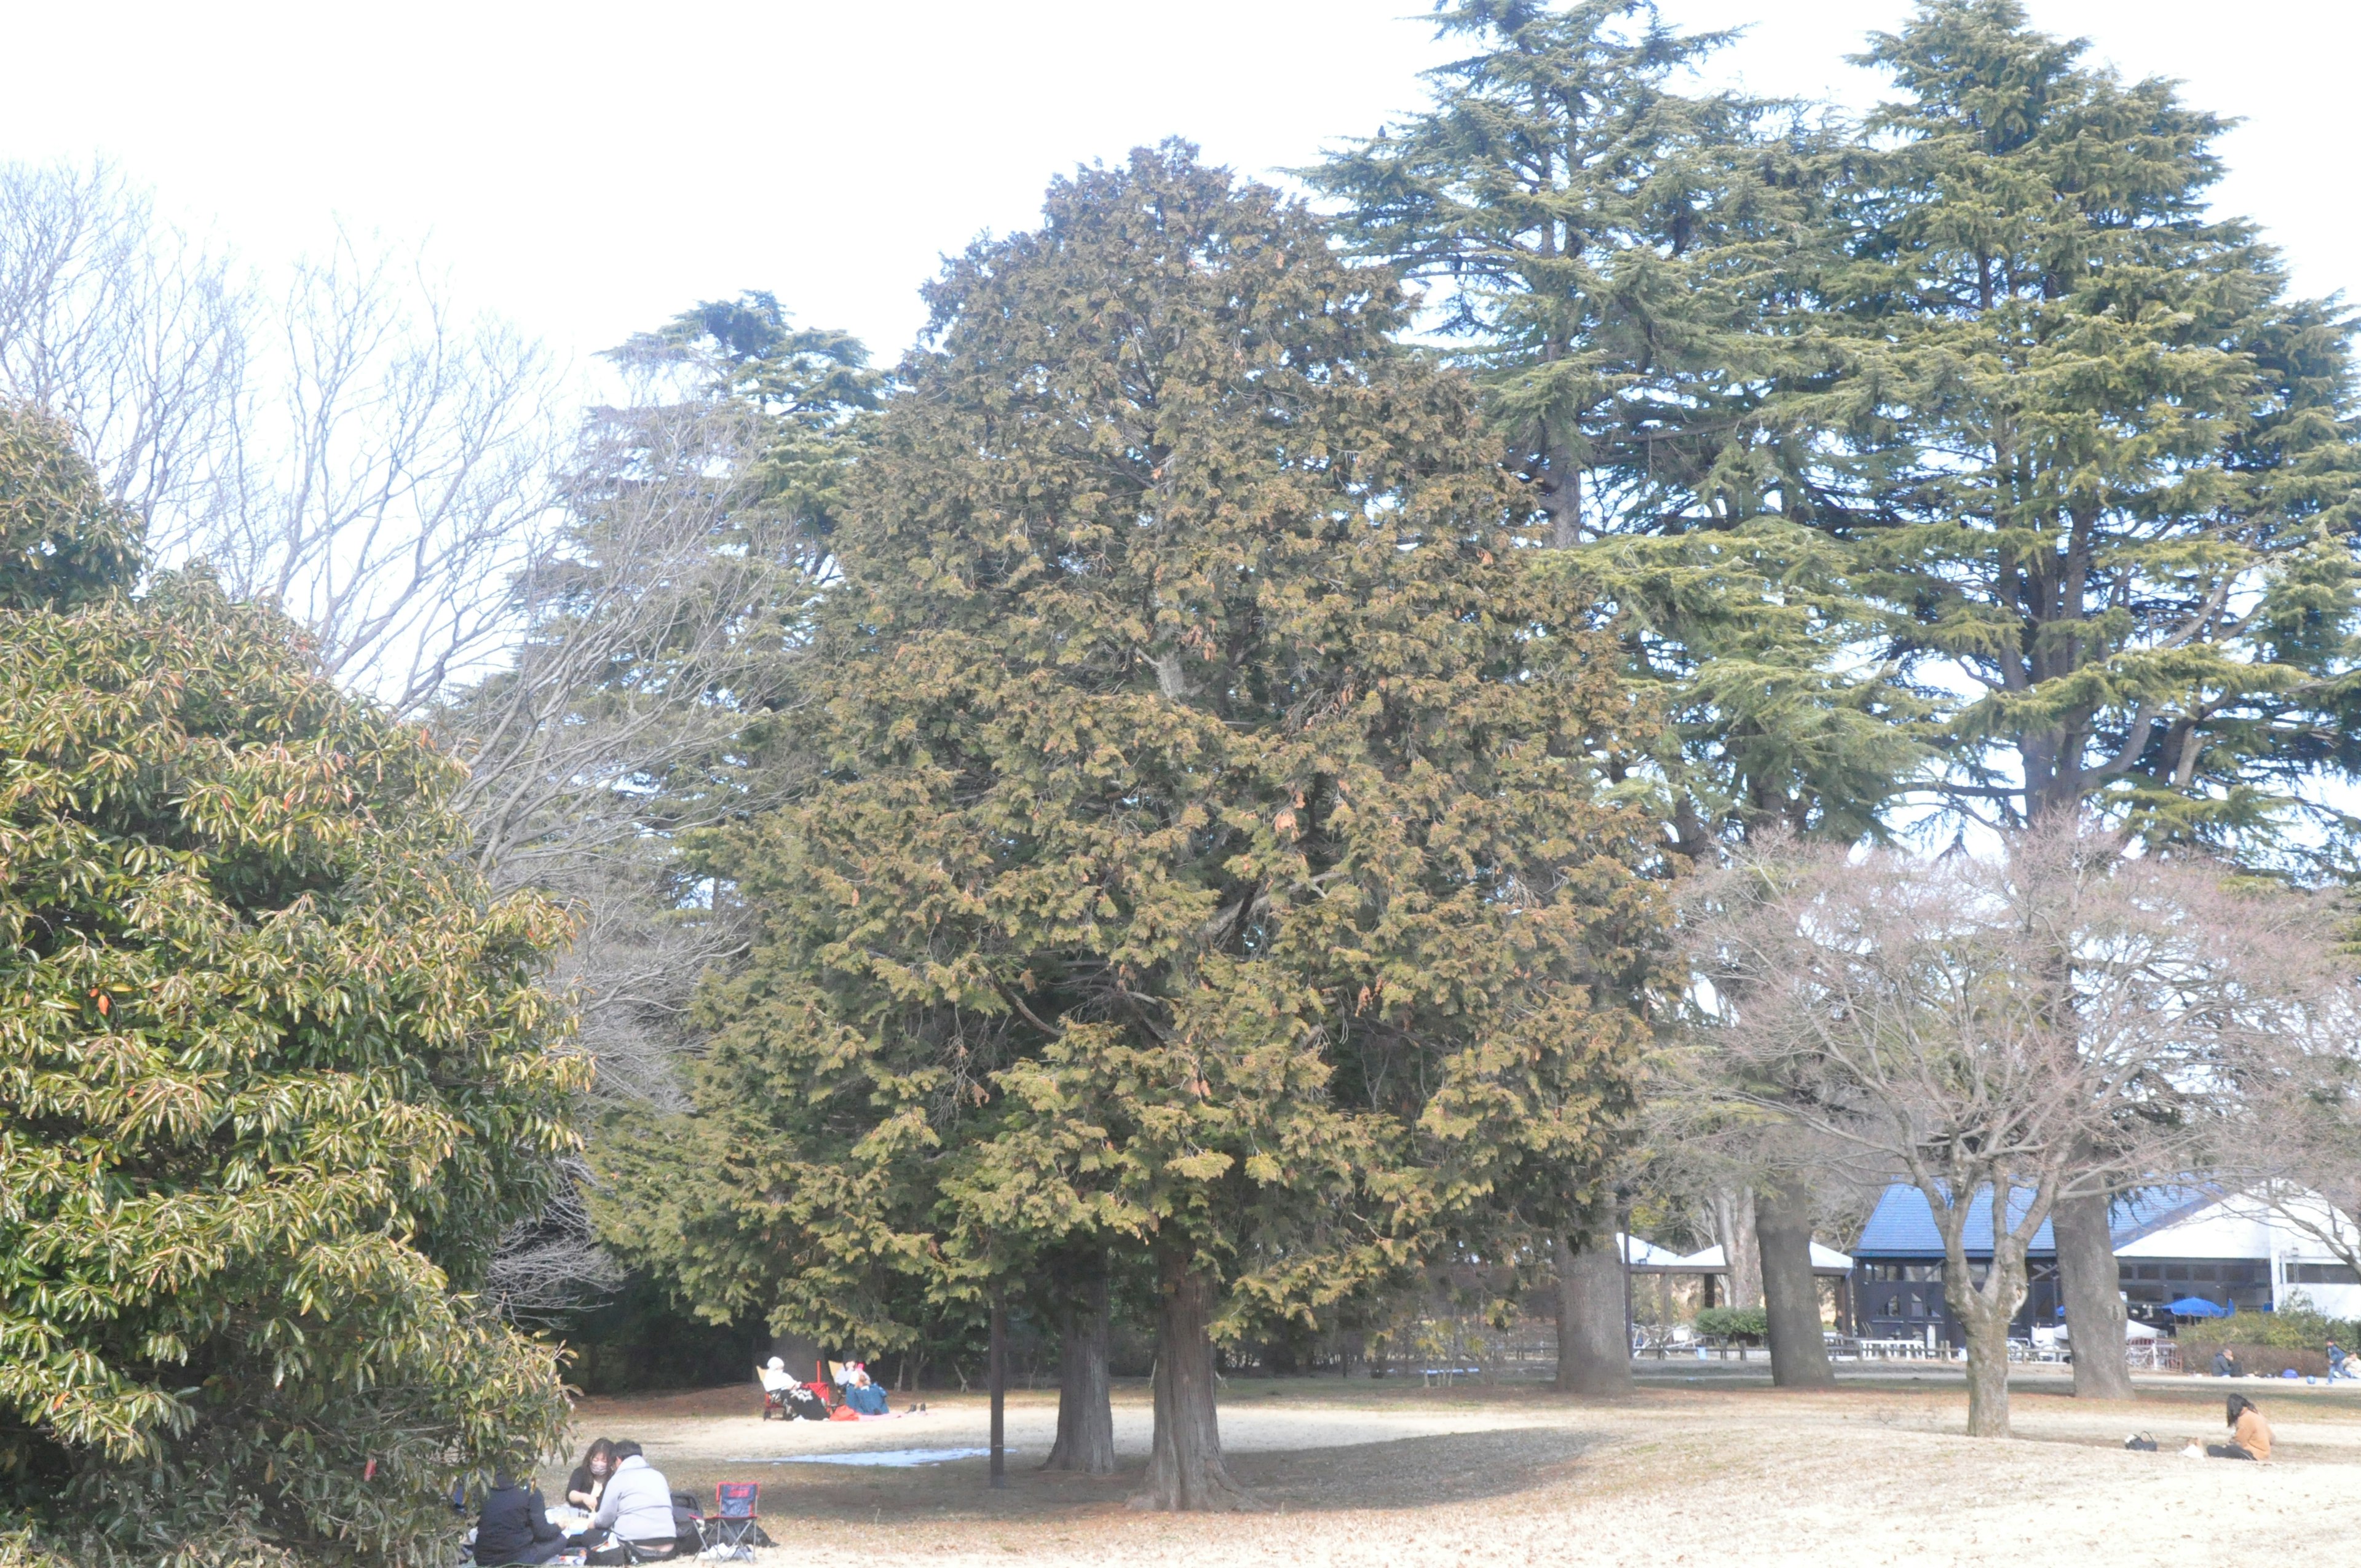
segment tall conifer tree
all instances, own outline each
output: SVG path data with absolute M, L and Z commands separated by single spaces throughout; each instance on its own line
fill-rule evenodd
M 2092 803 L 2129 815 L 2147 833 L 2263 855 L 2287 850 L 2306 776 L 2361 761 L 2344 734 L 2361 606 L 2353 547 L 2356 474 L 2348 320 L 2333 305 L 2288 298 L 2281 260 L 2247 223 L 2209 214 L 2223 120 L 2181 104 L 2169 82 L 2130 82 L 2079 61 L 2084 47 L 2032 30 L 2015 0 L 1937 0 L 1860 58 L 1891 72 L 1901 94 L 1872 115 L 1835 222 L 1842 256 L 1817 284 L 1837 321 L 1845 368 L 1830 390 L 1797 399 L 1822 458 L 1807 478 L 1817 522 L 1855 544 L 1852 580 L 1888 611 L 1892 646 L 1946 706 L 1949 803 L 2008 827 L 2072 817 Z
M 1428 287 L 1430 313 L 1487 391 L 1495 420 L 1558 546 L 1618 529 L 1625 514 L 1750 509 L 1743 443 L 1730 439 L 1752 389 L 1732 368 L 1733 335 L 1753 317 L 1763 241 L 1797 198 L 1775 135 L 1779 106 L 1730 93 L 1684 96 L 1675 82 L 1732 35 L 1680 33 L 1664 25 L 1647 0 L 1455 0 L 1437 6 L 1440 33 L 1476 43 L 1476 53 L 1432 71 L 1433 105 L 1302 172 L 1314 186 L 1343 202 L 1339 230 L 1354 254 L 1388 262 Z
M 1861 644 L 1877 628 L 1847 583 L 1847 546 L 1807 527 L 1806 492 L 1794 482 L 1808 455 L 1780 414 L 1786 390 L 1826 376 L 1831 352 L 1802 291 L 1823 229 L 1831 138 L 1779 104 L 1682 91 L 1682 78 L 1730 37 L 1675 32 L 1642 0 L 1464 0 L 1438 5 L 1441 30 L 1476 51 L 1432 73 L 1433 105 L 1306 173 L 1344 203 L 1336 223 L 1346 247 L 1422 282 L 1455 358 L 1475 375 L 1556 546 L 1534 569 L 1587 583 L 1623 651 L 1628 675 L 1671 718 L 1655 750 L 1680 850 L 1694 859 L 1762 828 L 1854 839 L 1878 831 L 1881 809 L 1923 757 L 1916 701 Z M 1574 1255 L 1561 1310 L 1561 1384 L 1601 1391 L 1627 1384 L 1620 1262 Z M 1810 1288 L 1809 1257 L 1800 1244 L 1764 1264 Z
M 2084 46 L 2035 32 L 2015 0 L 1935 0 L 1861 58 L 1891 72 L 1900 93 L 1871 116 L 1832 216 L 1834 261 L 1817 286 L 1840 345 L 1842 374 L 1790 402 L 1795 426 L 1818 433 L 1806 488 L 1817 523 L 1850 547 L 1851 584 L 1886 613 L 1888 645 L 1939 710 L 1948 806 L 2014 830 L 2105 810 L 2157 843 L 2186 842 L 2291 864 L 2350 837 L 2309 785 L 2361 762 L 2349 737 L 2361 603 L 2354 551 L 2356 472 L 2348 319 L 2334 305 L 2289 299 L 2281 262 L 2248 224 L 2208 212 L 2224 121 L 2181 104 L 2169 82 L 2126 81 L 2080 62 Z M 2093 1147 L 2091 1170 L 2056 1210 L 2069 1321 L 2078 1344 L 2119 1343 L 2123 1319 L 2107 1224 L 2106 1150 Z M 2078 1390 L 2125 1398 L 2121 1361 L 2095 1354 L 2076 1360 Z
M 854 488 L 820 649 L 828 775 L 807 799 L 744 837 L 741 862 L 768 937 L 712 1003 L 721 1027 L 701 1093 L 721 1166 L 675 1184 L 683 1215 L 758 1212 L 780 1247 L 810 1266 L 780 1286 L 787 1297 L 856 1296 L 895 1270 L 950 1288 L 1076 1241 L 1113 1246 L 1153 1268 L 1160 1310 L 1150 1502 L 1216 1508 L 1237 1499 L 1219 1456 L 1210 1336 L 1249 1316 L 1318 1316 L 1463 1241 L 1496 1255 L 1566 1224 L 1631 1087 L 1660 918 L 1647 820 L 1603 800 L 1622 736 L 1642 725 L 1604 645 L 1579 631 L 1585 597 L 1521 569 L 1514 505 L 1469 389 L 1392 345 L 1401 309 L 1389 276 L 1342 265 L 1312 216 L 1169 147 L 1055 185 L 1042 230 L 973 248 L 931 290 L 939 349 L 914 356 Z

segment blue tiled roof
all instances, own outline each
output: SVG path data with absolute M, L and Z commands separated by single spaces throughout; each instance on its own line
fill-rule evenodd
M 1913 1183 L 1896 1182 L 1888 1187 L 1852 1249 L 1855 1257 L 1940 1259 L 1945 1252 L 1928 1201 Z M 2111 1236 L 2117 1248 L 2174 1223 L 2214 1199 L 2219 1194 L 2202 1186 L 2175 1185 L 2144 1189 L 2116 1199 L 2111 1212 Z M 1964 1249 L 1971 1257 L 1992 1255 L 1992 1190 L 1981 1190 L 1971 1201 L 1963 1234 Z M 2050 1223 L 2046 1218 L 2027 1246 L 2028 1256 L 2054 1257 L 2056 1248 Z M 2030 1190 L 2012 1192 L 2010 1219 L 2021 1218 L 2031 1200 Z

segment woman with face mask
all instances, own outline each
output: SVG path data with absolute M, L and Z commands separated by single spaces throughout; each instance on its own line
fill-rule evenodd
M 567 1483 L 566 1500 L 570 1505 L 586 1512 L 595 1512 L 613 1467 L 612 1442 L 601 1436 L 591 1443 L 581 1463 L 573 1472 Z

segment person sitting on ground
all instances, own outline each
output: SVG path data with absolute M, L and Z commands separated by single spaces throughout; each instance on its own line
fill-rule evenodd
M 536 1565 L 545 1563 L 567 1547 L 562 1530 L 549 1519 L 542 1493 L 513 1479 L 505 1469 L 497 1471 L 479 1516 L 472 1555 L 478 1568 L 500 1568 L 503 1565 Z
M 664 1475 L 648 1464 L 638 1442 L 627 1440 L 612 1445 L 615 1467 L 581 1542 L 589 1549 L 587 1563 L 613 1566 L 631 1561 L 622 1543 L 627 1542 L 641 1559 L 674 1557 L 679 1541 L 669 1485 Z
M 2208 1444 L 2205 1450 L 2209 1457 L 2261 1462 L 2269 1459 L 2272 1448 L 2272 1431 L 2260 1410 L 2243 1396 L 2235 1394 L 2227 1397 L 2226 1423 L 2232 1428 L 2232 1442 L 2226 1444 Z
M 891 1414 L 885 1391 L 872 1381 L 864 1367 L 855 1366 L 852 1377 L 844 1385 L 844 1402 L 859 1414 L 872 1417 Z
M 2333 1340 L 2328 1343 L 2326 1353 L 2329 1378 L 2334 1380 L 2346 1376 L 2347 1354 Z
M 568 1504 L 587 1513 L 594 1512 L 599 1505 L 601 1494 L 613 1467 L 613 1442 L 601 1436 L 589 1445 L 580 1464 L 572 1472 L 566 1486 L 566 1499 Z

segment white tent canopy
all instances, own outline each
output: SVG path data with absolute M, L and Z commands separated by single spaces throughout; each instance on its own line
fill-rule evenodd
M 1670 1270 L 1680 1262 L 1679 1255 L 1668 1249 L 1658 1246 L 1643 1239 L 1619 1234 L 1618 1242 L 1623 1246 L 1625 1261 L 1633 1268 Z
M 1664 1272 L 1719 1274 L 1729 1272 L 1724 1248 L 1718 1245 L 1695 1253 L 1675 1257 L 1662 1266 Z M 1810 1244 L 1811 1266 L 1815 1274 L 1850 1274 L 1853 1260 L 1848 1255 L 1815 1241 Z

